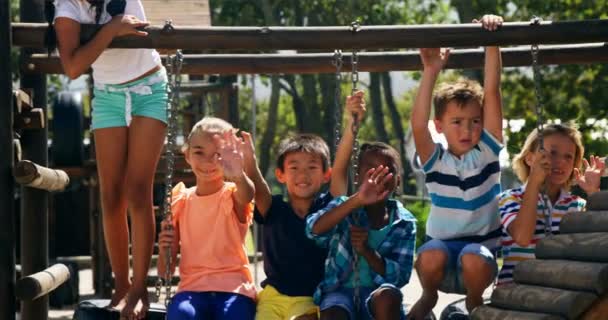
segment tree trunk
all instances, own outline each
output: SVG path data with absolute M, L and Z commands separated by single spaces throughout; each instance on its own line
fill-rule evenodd
M 377 134 L 377 140 L 383 142 L 388 143 L 388 135 L 385 128 L 384 117 L 382 107 L 382 100 L 380 74 L 378 73 L 370 73 L 370 96 L 371 104 L 372 118 L 374 125 L 375 130 Z
M 260 163 L 259 163 L 261 174 L 265 177 L 270 167 L 270 153 L 276 132 L 278 113 L 278 109 L 280 97 L 280 90 L 279 77 L 275 75 L 271 77 L 271 91 L 269 103 L 267 126 L 262 137 L 260 148 Z
M 382 85 L 385 101 L 390 114 L 392 125 L 399 142 L 399 147 L 398 149 L 401 155 L 402 175 L 402 190 L 404 194 L 415 194 L 416 190 L 408 186 L 407 182 L 412 170 L 409 164 L 405 150 L 405 134 L 401 118 L 393 97 L 390 74 L 387 71 L 381 74 Z
M 321 74 L 319 76 L 322 98 L 322 107 L 324 111 L 323 116 L 323 124 L 322 136 L 325 138 L 329 145 L 331 154 L 334 155 L 336 150 L 336 127 L 339 132 L 341 130 L 342 110 L 342 96 L 338 97 L 338 101 L 336 101 L 335 91 L 336 85 L 335 75 L 331 74 Z
M 309 132 L 308 122 L 306 121 L 307 117 L 305 105 L 303 100 L 297 91 L 297 87 L 294 75 L 284 75 L 283 78 L 288 85 L 281 84 L 282 88 L 291 95 L 292 99 L 292 105 L 295 115 L 297 131 L 300 132 Z
M 318 101 L 317 79 L 315 75 L 302 75 L 303 93 L 303 101 L 305 101 L 305 107 L 307 111 L 305 121 L 311 133 L 312 132 L 320 132 L 322 127 L 321 126 L 321 112 Z

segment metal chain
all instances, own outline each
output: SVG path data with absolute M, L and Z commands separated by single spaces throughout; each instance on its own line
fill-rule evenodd
M 176 141 L 177 135 L 177 107 L 179 103 L 179 99 L 181 83 L 181 70 L 183 62 L 183 57 L 182 52 L 178 50 L 175 56 L 167 56 L 167 75 L 168 79 L 167 88 L 168 97 L 167 108 L 167 140 L 165 154 L 166 165 L 164 206 L 163 211 L 164 220 L 168 222 L 167 228 L 172 229 L 171 217 L 172 217 L 171 205 L 172 199 L 173 177 L 175 158 L 174 151 L 177 145 Z M 165 306 L 168 306 L 171 299 L 171 295 L 172 275 L 171 271 L 172 257 L 171 247 L 166 251 L 165 264 L 165 275 L 161 278 L 159 274 L 156 284 L 156 297 L 160 298 L 163 281 L 165 286 Z
M 534 87 L 536 100 L 535 111 L 537 119 L 536 125 L 538 134 L 538 142 L 539 150 L 544 152 L 543 123 L 544 125 L 543 112 L 543 104 L 541 92 L 541 76 L 538 58 L 539 54 L 539 48 L 538 44 L 533 44 L 531 47 L 533 73 Z M 544 229 L 546 237 L 552 235 L 552 213 L 548 206 L 546 191 L 546 182 L 541 189 L 540 195 L 542 202 L 542 207 L 545 225 Z M 536 16 L 531 20 L 531 25 L 540 25 L 542 19 Z
M 353 149 L 351 155 L 351 166 L 353 181 L 353 189 L 356 190 L 358 186 L 359 173 L 358 172 L 359 152 L 360 154 L 359 142 L 357 138 L 361 119 L 358 119 L 357 115 L 353 113 L 352 133 L 354 138 Z M 359 259 L 358 254 L 353 248 L 353 255 L 354 259 L 353 264 L 353 298 L 355 306 L 355 319 L 359 319 L 361 311 L 360 308 L 360 278 L 358 266 L 359 266 Z M 359 79 L 358 66 L 359 60 L 358 51 L 353 49 L 351 57 L 351 84 L 352 82 L 351 94 L 354 94 L 357 90 Z M 360 23 L 358 20 L 351 23 L 351 32 L 355 33 L 359 31 Z M 357 217 L 353 215 L 353 221 L 355 225 L 359 224 Z
M 335 50 L 332 63 L 336 68 L 335 77 L 334 105 L 335 110 L 334 115 L 334 155 L 334 159 L 337 151 L 341 136 L 342 111 L 341 108 L 341 92 L 342 76 L 341 72 L 343 65 L 343 56 L 341 50 Z

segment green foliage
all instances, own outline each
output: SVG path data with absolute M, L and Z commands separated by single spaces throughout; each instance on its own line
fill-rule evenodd
M 430 210 L 430 203 L 427 201 L 420 201 L 410 202 L 402 201 L 407 209 L 412 213 L 417 220 L 416 224 L 417 228 L 416 239 L 416 248 L 423 244 L 425 239 L 426 233 L 426 224 Z

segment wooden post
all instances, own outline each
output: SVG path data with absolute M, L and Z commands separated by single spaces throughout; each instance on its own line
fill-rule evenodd
M 16 289 L 16 296 L 23 301 L 32 301 L 48 294 L 70 279 L 70 272 L 67 266 L 63 264 L 56 264 L 40 272 L 24 277 L 17 282 Z
M 68 184 L 70 180 L 66 172 L 49 168 L 43 167 L 27 160 L 23 160 L 16 164 L 14 171 L 15 173 L 15 180 L 20 184 L 24 186 L 50 191 L 63 191 Z
M 532 25 L 528 22 L 505 22 L 497 31 L 487 31 L 477 24 L 406 25 L 362 26 L 354 33 L 350 27 L 338 26 L 310 27 L 214 27 L 176 26 L 172 32 L 163 32 L 163 26 L 151 26 L 144 29 L 150 34 L 146 37 L 129 36 L 115 39 L 109 47 L 132 48 L 154 48 L 196 50 L 276 50 L 289 49 L 294 50 L 377 49 L 434 47 L 472 47 L 494 45 L 505 46 L 514 45 L 604 42 L 608 39 L 608 19 L 598 20 L 562 21 L 554 22 L 546 21 L 538 25 Z M 42 47 L 46 24 L 26 24 L 21 23 L 13 25 L 13 45 L 28 47 Z M 87 42 L 100 27 L 94 25 L 83 25 L 81 29 L 81 42 Z
M 184 56 L 184 63 L 182 69 L 183 74 L 197 75 L 214 74 L 289 74 L 334 73 L 336 68 L 331 64 L 333 53 L 290 53 L 270 54 L 260 53 L 258 54 L 189 54 Z M 608 63 L 608 45 L 602 44 L 587 44 L 579 45 L 540 46 L 539 64 L 543 65 L 560 64 L 575 64 Z M 359 54 L 359 71 L 369 72 L 402 71 L 422 70 L 422 65 L 417 51 L 387 52 L 364 52 Z M 483 67 L 484 53 L 482 49 L 458 49 L 451 52 L 446 69 L 474 69 Z M 55 57 L 48 58 L 47 55 L 34 55 L 22 64 L 23 72 L 63 73 L 59 58 Z M 502 49 L 503 67 L 531 66 L 531 54 L 529 46 Z M 351 69 L 349 54 L 345 52 L 343 70 Z M 183 91 L 191 91 L 197 89 L 186 86 Z
M 27 187 L 22 187 L 21 200 L 21 254 L 22 276 L 27 276 L 46 269 L 48 265 L 48 192 Z M 23 130 L 21 138 L 23 157 L 43 166 L 48 166 L 47 133 L 47 126 L 41 129 Z M 32 100 L 33 105 L 42 109 L 45 114 L 47 107 L 46 75 L 21 75 L 21 87 L 31 89 L 33 93 Z M 21 306 L 21 320 L 47 319 L 49 306 L 48 295 L 33 301 L 22 301 Z M 44 10 L 45 0 L 20 0 L 20 22 L 45 22 Z M 21 56 L 26 57 L 34 53 L 40 53 L 45 52 L 40 50 L 22 49 Z
M 0 42 L 0 91 L 0 222 L 0 270 L 0 319 L 15 319 L 16 312 L 15 295 L 15 221 L 14 194 L 14 182 L 12 174 L 13 160 L 13 126 L 12 87 L 11 50 L 10 1 L 0 1 L 0 39 L 6 39 Z

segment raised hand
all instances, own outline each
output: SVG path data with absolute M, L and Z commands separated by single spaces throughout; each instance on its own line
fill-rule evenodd
M 116 27 L 116 36 L 125 36 L 129 35 L 142 36 L 146 36 L 149 34 L 146 32 L 138 29 L 149 25 L 149 22 L 143 21 L 136 17 L 132 15 L 118 15 L 113 17 L 110 23 Z
M 481 23 L 483 28 L 489 31 L 494 31 L 498 29 L 503 23 L 504 21 L 502 17 L 497 15 L 490 14 L 486 14 L 480 19 L 475 19 L 474 18 L 473 23 Z
M 364 91 L 359 90 L 350 95 L 346 99 L 345 112 L 350 115 L 349 120 L 354 120 L 354 115 L 360 123 L 364 117 L 366 112 L 366 107 Z
M 551 172 L 551 160 L 547 154 L 547 150 L 539 150 L 536 154 L 533 161 L 532 165 L 530 167 L 530 173 L 528 179 L 528 181 L 535 183 L 538 185 L 543 184 L 546 178 Z
M 369 249 L 368 242 L 368 232 L 367 228 L 363 228 L 351 225 L 350 227 L 351 237 L 351 244 L 353 248 L 359 255 L 363 255 Z
M 441 49 L 443 48 L 420 48 L 420 55 L 424 68 L 430 70 L 437 72 L 444 68 L 447 63 L 450 53 L 450 48 Z
M 255 166 L 256 164 L 255 146 L 254 142 L 250 133 L 243 131 L 241 131 L 241 136 L 243 141 L 242 146 L 243 157 L 245 165 L 246 166 Z
M 574 168 L 575 181 L 588 195 L 599 190 L 601 177 L 605 168 L 605 162 L 599 157 L 595 156 L 591 156 L 589 160 L 583 159 L 583 166 L 584 170 L 583 174 L 579 168 Z
M 244 163 L 244 156 L 243 154 L 244 142 L 236 136 L 234 132 L 230 131 L 226 131 L 221 136 L 217 134 L 213 137 L 217 148 L 219 152 L 219 160 L 223 168 L 224 176 L 229 180 L 233 180 L 243 175 Z
M 365 178 L 360 187 L 357 193 L 361 205 L 367 205 L 375 203 L 385 199 L 392 190 L 388 189 L 388 184 L 393 178 L 393 174 L 389 172 L 389 168 L 381 165 L 376 168 L 372 168 L 366 173 Z

